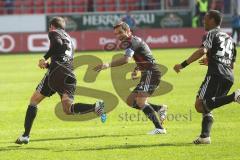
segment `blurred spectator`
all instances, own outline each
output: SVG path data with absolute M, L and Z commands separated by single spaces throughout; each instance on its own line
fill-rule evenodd
M 12 14 L 14 9 L 14 0 L 4 0 L 4 4 L 5 10 L 7 14 Z
M 236 37 L 236 41 L 239 45 L 240 41 L 240 16 L 237 11 L 235 11 L 233 16 L 232 19 L 232 36 L 233 38 L 236 33 L 237 39 Z
M 209 4 L 208 5 L 208 0 L 198 0 L 196 6 L 196 12 L 199 13 L 199 20 L 201 28 L 203 25 L 203 20 L 206 13 L 207 13 Z
M 193 17 L 192 18 L 192 27 L 195 28 L 199 27 L 200 25 L 200 15 L 199 17 L 200 13 L 199 8 L 197 1 L 199 0 L 194 1 L 196 2 L 195 7 L 195 13 Z
M 192 28 L 196 28 L 200 26 L 199 23 L 199 14 L 196 12 L 194 16 L 192 18 Z
M 135 19 L 131 16 L 130 11 L 129 13 L 128 11 L 126 16 L 122 18 L 122 21 L 128 24 L 131 30 L 132 32 L 135 27 L 136 25 Z

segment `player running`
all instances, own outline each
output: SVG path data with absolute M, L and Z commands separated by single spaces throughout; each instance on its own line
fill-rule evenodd
M 109 63 L 102 64 L 95 67 L 94 70 L 99 72 L 100 71 L 111 67 L 115 67 L 123 65 L 129 62 L 132 58 L 136 61 L 137 66 L 132 74 L 132 79 L 137 73 L 137 71 L 141 71 L 141 80 L 137 86 L 127 98 L 126 103 L 130 106 L 134 108 L 142 110 L 147 117 L 152 121 L 155 127 L 155 129 L 148 134 L 165 134 L 166 132 L 161 123 L 165 120 L 167 112 L 167 105 L 157 105 L 148 103 L 148 99 L 158 86 L 160 81 L 161 74 L 157 66 L 150 49 L 146 43 L 140 38 L 136 36 L 133 36 L 128 25 L 124 22 L 121 22 L 114 26 L 114 33 L 118 39 L 122 42 L 126 42 L 129 44 L 125 51 L 125 54 L 120 58 Z M 160 122 L 157 118 L 155 112 L 157 112 L 160 117 Z
M 199 144 L 211 144 L 210 133 L 213 122 L 212 110 L 232 102 L 236 102 L 240 103 L 240 91 L 239 89 L 231 94 L 227 95 L 232 86 L 234 81 L 233 70 L 233 65 L 235 61 L 236 56 L 236 52 L 235 45 L 232 39 L 229 35 L 225 33 L 220 30 L 221 20 L 222 22 L 222 16 L 220 12 L 215 10 L 210 10 L 206 15 L 204 19 L 204 26 L 206 31 L 209 31 L 204 42 L 203 40 L 202 46 L 196 51 L 186 60 L 181 63 L 174 66 L 174 70 L 178 73 L 185 67 L 193 62 L 197 60 L 206 54 L 207 59 L 203 59 L 202 58 L 201 62 L 206 64 L 206 60 L 207 60 L 208 70 L 205 79 L 202 84 L 199 90 L 196 98 L 195 107 L 197 112 L 202 113 L 202 130 L 200 136 L 192 143 Z
M 60 96 L 64 112 L 69 115 L 78 114 L 85 114 L 90 112 L 94 112 L 101 117 L 103 123 L 106 119 L 106 115 L 104 112 L 104 105 L 103 101 L 99 100 L 95 104 L 73 103 L 75 89 L 76 87 L 76 81 L 75 76 L 73 72 L 73 59 L 74 53 L 73 44 L 69 35 L 64 31 L 65 27 L 65 22 L 63 18 L 59 17 L 55 17 L 50 20 L 49 30 L 49 34 L 50 46 L 49 50 L 39 62 L 38 66 L 42 69 L 48 69 L 45 75 L 37 87 L 30 100 L 25 117 L 25 121 L 24 125 L 25 129 L 24 133 L 17 139 L 15 143 L 20 144 L 27 144 L 29 141 L 29 137 L 32 125 L 35 118 L 37 114 L 38 105 L 45 97 L 49 97 L 57 92 Z M 48 60 L 51 57 L 51 62 L 49 65 Z

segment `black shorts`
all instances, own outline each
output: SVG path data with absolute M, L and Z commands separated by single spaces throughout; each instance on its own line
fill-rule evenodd
M 141 78 L 139 83 L 135 89 L 134 88 L 133 92 L 144 92 L 149 94 L 149 95 L 153 94 L 156 89 L 158 88 L 160 81 L 161 75 L 159 71 L 152 70 L 148 70 L 141 73 Z
M 39 84 L 36 89 L 38 91 L 43 95 L 47 97 L 49 97 L 56 93 L 57 92 L 61 97 L 63 94 L 67 94 L 70 98 L 74 99 L 74 94 L 76 87 L 76 80 L 75 76 L 71 70 L 60 64 L 58 66 L 53 69 L 48 70 L 47 72 Z
M 198 98 L 203 100 L 215 97 L 223 96 L 227 95 L 233 84 L 234 83 L 224 78 L 214 75 L 207 75 L 200 88 L 197 95 Z

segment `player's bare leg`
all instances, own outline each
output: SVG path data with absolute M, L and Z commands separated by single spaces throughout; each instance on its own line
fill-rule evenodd
M 61 101 L 64 113 L 68 115 L 74 114 L 71 112 L 71 106 L 73 103 L 73 99 L 70 98 L 67 94 L 63 94 L 61 98 Z
M 136 102 L 137 94 L 138 93 L 132 92 L 127 98 L 126 102 L 128 106 L 129 106 L 136 109 L 141 109 L 137 106 Z
M 204 111 L 203 100 L 198 98 L 197 96 L 195 103 L 195 108 L 198 113 L 204 113 Z
M 26 144 L 29 143 L 29 137 L 32 126 L 32 125 L 37 114 L 37 105 L 46 97 L 42 95 L 39 91 L 35 91 L 32 96 L 30 100 L 30 102 L 27 109 L 25 119 L 24 126 L 25 130 L 23 134 L 24 135 L 22 135 L 17 139 L 15 143 L 20 144 L 24 144 L 22 143 Z

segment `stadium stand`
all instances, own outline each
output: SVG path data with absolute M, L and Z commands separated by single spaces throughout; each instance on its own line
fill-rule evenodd
M 53 13 L 72 13 L 93 12 L 100 12 L 123 11 L 147 10 L 172 9 L 189 9 L 191 5 L 190 4 L 190 0 L 0 0 L 0 15 L 11 14 L 41 14 L 46 13 L 44 14 Z M 211 9 L 217 9 L 222 11 L 226 13 L 230 12 L 230 2 L 223 0 L 210 0 L 209 5 Z
M 63 13 L 84 12 L 88 12 L 95 11 L 99 12 L 112 11 L 124 11 L 141 10 L 156 9 L 160 9 L 161 5 L 160 0 L 147 0 L 149 1 L 144 0 L 138 1 L 140 0 L 1 0 L 0 3 L 0 14 L 28 14 L 59 13 Z

